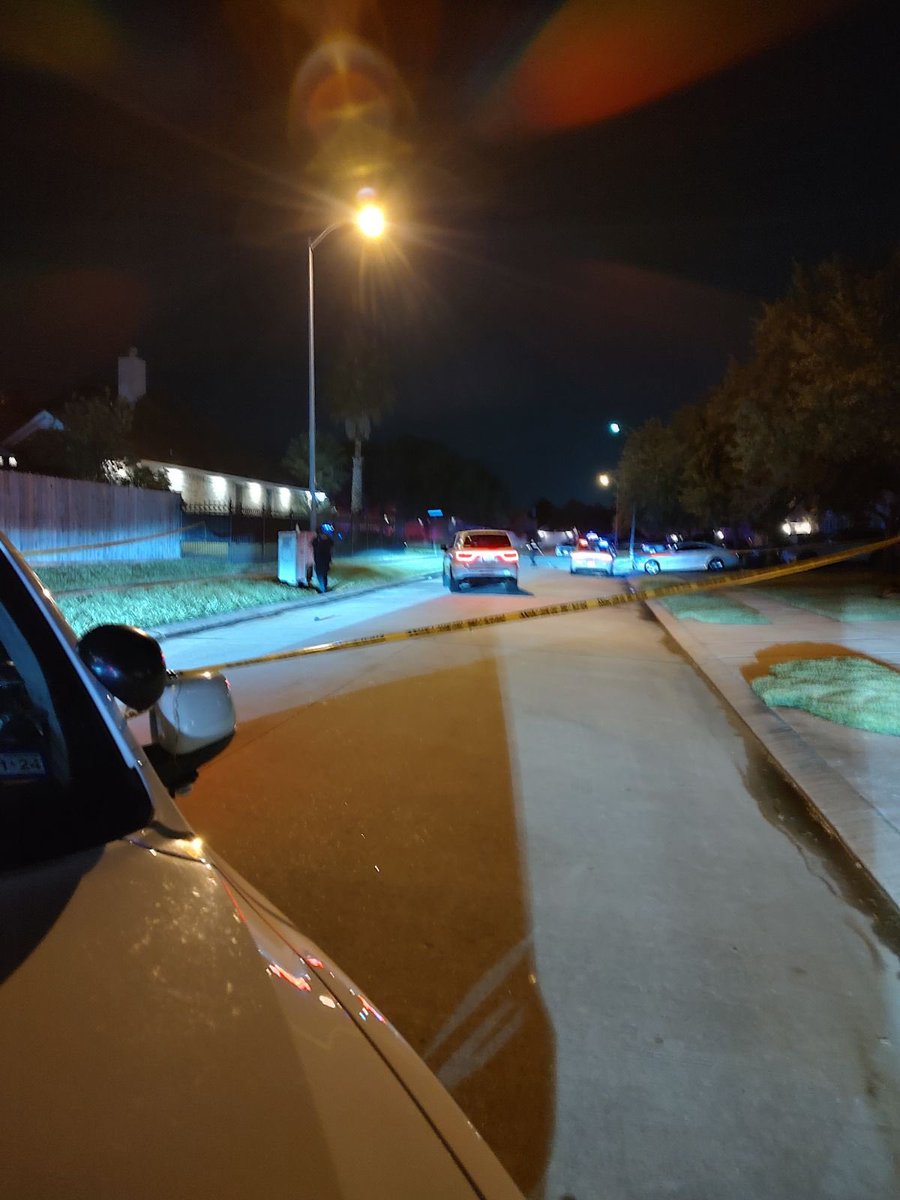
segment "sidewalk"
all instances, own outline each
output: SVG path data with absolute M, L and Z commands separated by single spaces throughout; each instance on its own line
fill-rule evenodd
M 772 758 L 854 858 L 894 902 L 900 907 L 900 738 L 846 727 L 796 709 L 770 708 L 750 689 L 749 680 L 767 671 L 766 664 L 791 658 L 829 656 L 851 650 L 900 669 L 900 621 L 841 622 L 777 601 L 761 589 L 741 588 L 735 596 L 772 622 L 766 625 L 711 624 L 677 618 L 659 601 L 648 600 L 646 606 L 758 738 Z
M 406 578 L 387 581 L 350 588 L 335 592 L 331 586 L 325 596 L 305 588 L 297 588 L 297 597 L 280 602 L 206 615 L 179 622 L 173 622 L 156 626 L 147 625 L 144 630 L 161 642 L 188 634 L 226 627 L 254 621 L 262 617 L 275 616 L 288 611 L 359 598 L 386 590 L 403 586 L 409 583 L 438 578 L 440 574 L 440 567 L 423 567 L 422 572 L 412 573 Z

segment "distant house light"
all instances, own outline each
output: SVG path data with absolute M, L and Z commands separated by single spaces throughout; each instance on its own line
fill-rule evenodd
M 810 534 L 812 531 L 812 525 L 809 519 L 801 519 L 803 520 L 793 521 L 788 520 L 783 523 L 781 527 L 783 532 L 788 535 L 793 534 Z
M 170 490 L 179 493 L 183 491 L 185 479 L 184 473 L 181 469 L 174 467 L 166 468 L 165 472 L 167 476 Z
M 209 480 L 213 496 L 217 500 L 224 500 L 227 494 L 227 482 L 222 476 L 214 475 L 210 475 Z
M 255 504 L 260 501 L 262 493 L 261 485 L 257 482 L 251 482 L 247 485 L 250 502 Z
M 108 480 L 113 481 L 124 482 L 130 479 L 129 473 L 124 461 L 107 459 L 103 461 L 103 468 Z
M 287 510 L 290 506 L 290 489 L 286 487 L 281 487 L 279 490 L 279 498 L 283 508 Z
M 715 535 L 716 539 L 720 540 L 724 540 L 725 536 L 724 531 L 720 529 L 715 530 Z
M 8 466 L 12 468 L 17 468 L 17 457 L 11 454 L 8 458 Z

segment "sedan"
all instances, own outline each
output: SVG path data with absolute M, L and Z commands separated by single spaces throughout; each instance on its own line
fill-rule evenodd
M 477 1200 L 522 1200 L 520 1193 L 447 1093 L 364 993 L 317 947 L 196 835 L 175 803 L 205 760 L 226 746 L 234 730 L 234 710 L 225 678 L 209 673 L 180 678 L 168 674 L 157 642 L 138 630 L 110 624 L 90 631 L 79 642 L 37 579 L 7 539 L 0 534 L 0 1055 L 9 1100 L 0 1130 L 4 1194 L 25 1200 L 56 1196 L 252 1200 L 265 1196 L 315 1197 L 319 1200 Z M 148 710 L 151 745 L 134 740 L 128 717 Z
M 721 546 L 705 542 L 689 541 L 668 546 L 665 550 L 651 551 L 643 561 L 643 568 L 646 573 L 654 575 L 662 571 L 673 572 L 702 570 L 719 571 L 740 566 L 740 558 L 736 553 Z
M 519 555 L 508 532 L 500 530 L 474 529 L 457 533 L 452 544 L 444 547 L 443 574 L 443 585 L 453 592 L 459 591 L 463 583 L 471 584 L 478 581 L 492 581 L 504 583 L 508 590 L 516 591 L 518 587 Z
M 579 538 L 574 546 L 570 555 L 570 573 L 574 574 L 590 572 L 601 572 L 611 576 L 613 574 L 616 555 L 614 549 L 601 539 Z

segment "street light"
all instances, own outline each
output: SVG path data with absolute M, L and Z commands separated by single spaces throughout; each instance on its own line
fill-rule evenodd
M 636 514 L 636 503 L 633 502 L 629 543 L 630 570 L 634 570 L 634 549 Z M 607 428 L 609 433 L 614 436 L 618 436 L 624 432 L 629 433 L 633 432 L 631 427 L 614 420 L 607 423 Z M 616 482 L 616 507 L 615 522 L 616 546 L 618 550 L 619 521 L 619 495 L 618 482 Z M 600 477 L 601 486 L 609 486 L 602 482 L 603 476 Z
M 367 202 L 351 217 L 346 217 L 332 223 L 316 236 L 308 238 L 308 363 L 309 369 L 308 392 L 310 528 L 314 534 L 317 527 L 316 463 L 315 458 L 316 430 L 314 324 L 314 275 L 313 252 L 326 237 L 337 229 L 354 222 L 362 235 L 370 239 L 376 239 L 382 235 L 387 225 L 383 209 L 373 202 Z
M 373 239 L 380 237 L 384 233 L 386 222 L 384 211 L 379 205 L 370 202 L 363 205 L 357 213 L 355 219 L 357 225 L 362 234 L 368 238 Z
M 611 487 L 615 487 L 615 501 L 614 530 L 616 549 L 618 549 L 619 498 L 618 480 L 614 476 L 607 472 L 603 472 L 597 475 L 597 482 L 600 487 L 605 489 Z

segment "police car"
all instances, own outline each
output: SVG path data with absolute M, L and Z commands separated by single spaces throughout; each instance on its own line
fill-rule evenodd
M 616 553 L 606 540 L 595 534 L 587 534 L 577 538 L 570 555 L 570 574 L 600 572 L 611 576 L 614 572 Z

